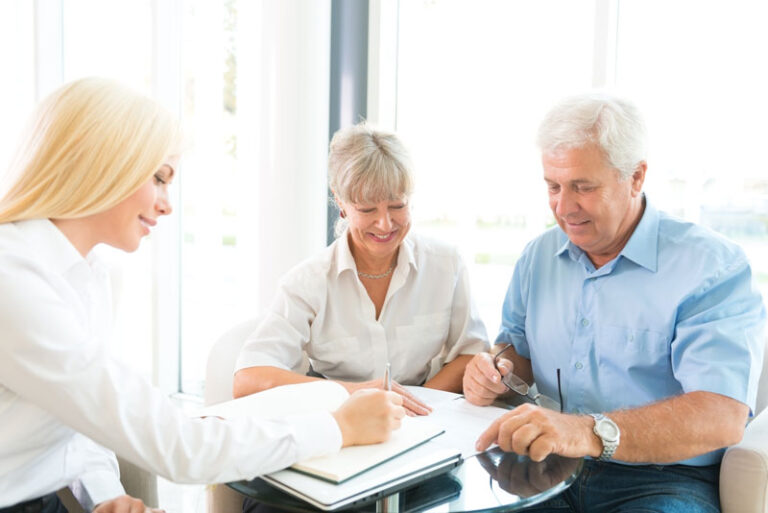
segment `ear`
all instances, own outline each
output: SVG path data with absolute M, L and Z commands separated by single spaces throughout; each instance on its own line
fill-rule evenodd
M 339 198 L 335 191 L 331 189 L 332 195 L 333 193 L 334 200 L 339 211 L 340 215 L 341 218 L 345 218 L 346 214 L 341 200 Z
M 644 183 L 645 178 L 647 169 L 647 164 L 645 161 L 641 161 L 637 166 L 631 178 L 632 182 L 632 196 L 635 197 L 642 194 L 642 187 Z

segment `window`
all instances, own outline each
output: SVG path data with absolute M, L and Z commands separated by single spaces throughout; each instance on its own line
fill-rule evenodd
M 709 227 L 734 240 L 746 250 L 763 297 L 768 297 L 768 163 L 763 155 L 768 139 L 768 68 L 763 64 L 768 54 L 768 35 L 764 28 L 768 18 L 768 4 L 743 0 L 728 3 L 685 0 L 670 2 L 622 0 L 619 7 L 619 33 L 616 57 L 616 86 L 639 105 L 646 117 L 650 143 L 646 192 L 656 205 L 673 214 Z
M 24 0 L 8 0 L 0 3 L 0 47 L 5 49 L 14 48 L 15 51 L 0 51 L 0 69 L 7 70 L 8 74 L 3 76 L 14 78 L 0 80 L 0 110 L 3 114 L 0 124 L 0 172 L 4 171 L 11 159 L 25 122 L 36 101 L 34 96 L 35 88 L 34 57 L 35 43 L 33 3 Z
M 181 185 L 182 252 L 181 257 L 181 387 L 184 392 L 201 394 L 208 351 L 224 331 L 243 321 L 254 318 L 271 302 L 280 276 L 304 258 L 325 247 L 326 195 L 325 163 L 328 140 L 330 25 L 330 2 L 261 2 L 190 0 L 184 2 L 182 55 L 183 59 L 183 121 L 189 129 L 190 146 L 185 153 Z
M 458 245 L 470 269 L 474 297 L 491 338 L 500 324 L 500 307 L 515 263 L 526 242 L 552 223 L 534 141 L 537 124 L 553 99 L 591 87 L 595 13 L 591 3 L 566 1 L 550 2 L 510 2 L 503 0 L 485 0 L 477 2 L 437 1 L 399 2 L 396 128 L 412 152 L 416 171 L 416 189 L 413 202 L 414 230 Z
M 243 221 L 249 210 L 247 190 L 253 190 L 253 177 L 239 159 L 242 149 L 239 137 L 238 40 L 238 2 L 231 0 L 213 2 L 206 0 L 185 1 L 183 24 L 183 117 L 190 141 L 189 149 L 184 156 L 181 211 L 182 225 L 181 335 L 181 390 L 188 393 L 202 394 L 205 364 L 210 346 L 221 335 L 224 326 L 232 326 L 252 314 L 255 308 L 249 294 L 253 286 L 253 273 L 248 271 L 248 262 L 254 260 L 253 247 L 249 249 L 247 227 Z
M 390 112 L 374 113 L 381 119 L 393 119 L 395 128 L 412 150 L 416 168 L 416 191 L 413 202 L 415 230 L 457 244 L 468 262 L 475 297 L 491 338 L 495 337 L 500 319 L 502 301 L 515 263 L 525 244 L 555 222 L 548 208 L 535 137 L 539 122 L 547 110 L 562 96 L 605 86 L 635 101 L 647 119 L 650 140 L 649 171 L 645 189 L 659 208 L 712 228 L 737 241 L 747 251 L 763 294 L 768 293 L 768 174 L 761 150 L 768 138 L 768 128 L 763 121 L 768 115 L 768 70 L 761 64 L 766 59 L 768 7 L 759 2 L 665 2 L 633 0 L 532 2 L 424 0 L 398 3 L 395 28 L 396 66 L 380 66 L 376 86 L 386 91 L 386 83 L 395 84 L 396 101 L 390 101 Z
M 534 138 L 541 117 L 557 98 L 597 86 L 610 86 L 636 102 L 647 118 L 651 143 L 646 191 L 658 207 L 712 228 L 739 242 L 747 251 L 764 294 L 768 293 L 768 171 L 760 150 L 768 139 L 768 68 L 762 65 L 768 45 L 768 5 L 751 1 L 550 0 L 545 2 L 430 0 L 371 0 L 371 13 L 387 11 L 369 29 L 379 53 L 369 64 L 369 118 L 397 130 L 412 151 L 416 168 L 416 191 L 413 201 L 415 230 L 457 244 L 470 268 L 474 295 L 492 338 L 500 321 L 500 306 L 515 262 L 526 243 L 552 224 Z M 330 9 L 328 2 L 245 2 L 241 0 L 59 0 L 52 2 L 0 1 L 0 43 L 11 50 L 0 53 L 0 65 L 13 79 L 0 82 L 0 163 L 8 163 L 25 119 L 35 103 L 63 82 L 91 74 L 112 77 L 162 99 L 179 112 L 190 137 L 177 187 L 176 213 L 133 255 L 104 250 L 117 269 L 116 350 L 142 373 L 172 376 L 164 390 L 201 393 L 207 350 L 226 328 L 255 315 L 268 304 L 279 277 L 296 262 L 324 247 Z M 158 288 L 175 293 L 157 295 Z
M 21 130 L 37 102 L 65 82 L 86 76 L 98 75 L 116 79 L 151 94 L 152 74 L 152 2 L 148 0 L 129 2 L 118 0 L 63 0 L 58 9 L 51 3 L 43 8 L 37 3 L 20 0 L 0 2 L 0 42 L 3 48 L 15 50 L 2 52 L 0 63 L 14 80 L 4 80 L 0 85 L 3 119 L 0 129 L 0 156 L 4 168 L 17 144 Z M 136 254 L 126 258 L 121 252 L 107 248 L 98 248 L 112 269 L 116 308 L 114 348 L 121 358 L 147 377 L 151 376 L 153 363 L 152 241 L 148 239 Z

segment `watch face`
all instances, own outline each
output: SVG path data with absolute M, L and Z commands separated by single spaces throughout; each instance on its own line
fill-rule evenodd
M 611 422 L 605 421 L 601 421 L 597 427 L 598 432 L 600 437 L 610 441 L 616 440 L 619 434 L 619 431 L 616 425 Z

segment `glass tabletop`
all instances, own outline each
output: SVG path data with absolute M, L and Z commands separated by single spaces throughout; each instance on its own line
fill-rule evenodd
M 350 510 L 339 509 L 334 511 L 383 511 L 416 513 L 421 512 L 475 512 L 516 511 L 551 498 L 568 488 L 582 470 L 583 460 L 551 455 L 542 462 L 534 462 L 525 456 L 503 452 L 497 447 L 467 459 L 460 465 L 449 472 L 429 479 L 384 499 L 357 506 Z M 254 498 L 265 505 L 272 506 L 284 511 L 315 512 L 319 510 L 301 500 L 276 489 L 260 479 L 230 483 L 230 487 L 242 494 Z

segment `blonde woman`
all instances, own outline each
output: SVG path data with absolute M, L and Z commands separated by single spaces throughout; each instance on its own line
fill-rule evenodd
M 256 420 L 188 419 L 159 391 L 108 355 L 106 345 L 109 327 L 109 292 L 106 276 L 91 249 L 102 243 L 133 252 L 161 217 L 172 212 L 167 192 L 176 172 L 177 126 L 171 116 L 154 102 L 113 82 L 92 78 L 67 84 L 44 100 L 0 191 L 0 446 L 0 511 L 64 511 L 53 492 L 69 485 L 89 512 L 146 511 L 142 503 L 125 495 L 118 478 L 114 453 L 169 479 L 184 482 L 220 482 L 248 478 L 286 466 L 301 458 L 337 450 L 340 446 L 385 440 L 404 414 L 398 394 L 370 391 L 352 396 L 337 412 L 266 422 Z
M 296 372 L 306 352 L 315 373 L 343 384 L 349 391 L 370 387 L 383 387 L 384 370 L 389 362 L 394 390 L 401 394 L 409 414 L 428 414 L 429 408 L 400 385 L 417 385 L 461 393 L 464 369 L 474 354 L 487 349 L 487 334 L 471 299 L 467 269 L 454 247 L 411 233 L 410 200 L 413 187 L 413 171 L 407 151 L 395 135 L 361 124 L 337 132 L 330 145 L 329 182 L 342 218 L 338 239 L 316 256 L 300 264 L 284 276 L 275 299 L 263 321 L 241 350 L 234 382 L 234 395 L 241 396 L 280 385 L 319 379 Z

